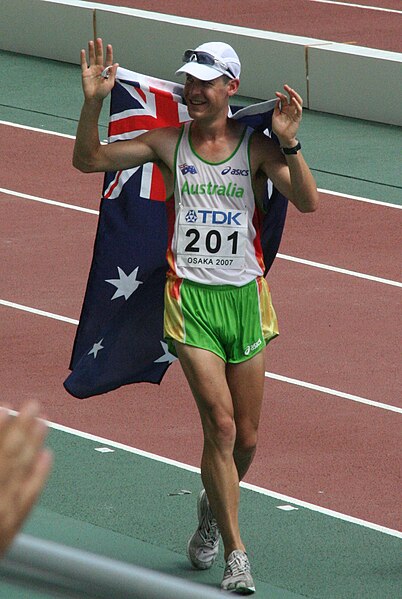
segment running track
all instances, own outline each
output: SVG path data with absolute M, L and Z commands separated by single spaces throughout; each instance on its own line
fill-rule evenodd
M 316 0 L 236 0 L 218 3 L 214 0 L 185 0 L 165 2 L 158 0 L 108 0 L 108 4 L 164 13 L 197 19 L 211 21 L 276 32 L 310 37 L 342 43 L 348 43 L 396 52 L 401 52 L 401 38 L 402 10 L 400 0 L 352 0 L 348 1 Z
M 389 282 L 374 281 L 278 258 L 269 278 L 281 325 L 281 336 L 267 349 L 266 371 L 333 389 L 382 404 L 376 407 L 267 377 L 259 451 L 248 482 L 392 528 L 400 526 L 398 482 L 396 468 L 399 459 L 397 443 L 400 415 L 385 408 L 397 405 L 397 351 L 399 334 L 397 313 L 400 289 L 391 283 L 398 279 L 397 245 L 402 211 L 391 206 L 381 206 L 323 194 L 321 210 L 312 215 L 301 215 L 291 210 L 280 256 L 293 256 L 374 276 Z M 15 409 L 29 396 L 44 402 L 47 419 L 196 466 L 200 465 L 201 437 L 198 418 L 178 364 L 172 366 L 160 387 L 145 384 L 123 388 L 110 395 L 82 401 L 69 397 L 60 386 L 66 375 L 75 328 L 74 324 L 30 313 L 0 305 L 7 353 L 3 350 L 2 370 L 3 398 Z M 96 227 L 96 215 L 4 193 L 0 194 L 3 272 L 0 299 L 74 319 L 79 317 Z M 10 150 L 6 156 L 0 187 L 96 211 L 102 175 L 84 176 L 70 168 L 73 139 L 2 125 L 2 141 Z M 162 426 L 156 415 L 164 413 Z
M 294 497 L 394 529 L 401 529 L 399 471 L 400 414 L 385 408 L 401 405 L 397 370 L 401 328 L 398 319 L 400 289 L 391 283 L 400 279 L 398 247 L 401 227 L 401 210 L 322 193 L 322 206 L 316 214 L 302 216 L 290 210 L 280 256 L 272 268 L 269 279 L 280 320 L 281 335 L 266 352 L 267 383 L 258 454 L 247 481 Z M 172 365 L 160 387 L 145 385 L 127 387 L 108 395 L 81 402 L 67 395 L 60 384 L 65 378 L 75 331 L 75 324 L 0 305 L 2 341 L 1 376 L 4 402 L 17 409 L 27 397 L 37 397 L 44 405 L 48 420 L 198 466 L 201 448 L 201 434 L 197 414 L 178 365 Z M 96 227 L 96 215 L 16 196 L 0 191 L 2 270 L 0 299 L 75 320 L 79 317 Z M 185 16 L 210 19 L 247 26 L 398 51 L 399 13 L 288 0 L 270 2 L 271 12 L 267 17 L 264 2 L 231 1 L 229 12 L 215 14 L 211 1 L 182 0 L 179 10 L 170 2 L 168 11 Z M 0 126 L 5 153 L 0 188 L 96 210 L 102 182 L 102 175 L 82 176 L 70 167 L 73 140 L 4 125 Z M 289 256 L 370 275 L 386 281 L 362 278 L 288 260 Z M 349 399 L 292 383 L 294 378 L 348 394 Z M 125 6 L 161 10 L 158 0 L 126 2 Z M 395 0 L 376 2 L 378 8 L 401 9 Z

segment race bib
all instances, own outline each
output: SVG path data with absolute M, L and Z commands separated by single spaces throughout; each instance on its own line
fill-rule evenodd
M 177 229 L 177 265 L 184 267 L 221 268 L 230 269 L 240 269 L 244 268 L 248 221 L 247 211 L 237 210 L 216 210 L 192 207 L 194 208 L 182 208 L 179 213 Z

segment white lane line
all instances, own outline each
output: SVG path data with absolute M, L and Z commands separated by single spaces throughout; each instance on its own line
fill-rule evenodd
M 310 503 L 261 487 L 241 481 L 240 486 L 246 489 L 292 504 L 351 523 L 357 524 L 364 527 L 398 538 L 402 538 L 402 532 L 392 529 L 361 519 Z M 171 466 L 195 473 L 200 474 L 200 468 L 159 455 L 139 449 L 92 434 L 75 429 L 50 421 L 45 421 L 50 428 L 101 444 L 104 446 L 109 446 L 118 449 Z M 8 412 L 15 415 L 16 411 L 7 409 Z
M 12 302 L 6 300 L 0 299 L 0 305 L 27 312 L 31 313 L 45 317 L 77 325 L 80 324 L 78 320 L 56 314 L 27 306 Z
M 368 280 L 392 286 L 398 287 L 402 287 L 402 282 L 397 281 L 383 278 L 367 274 L 349 270 L 329 265 L 308 260 L 283 254 L 279 253 L 278 252 L 277 257 L 278 258 L 298 263 L 317 268 L 327 270 L 338 273 Z
M 347 393 L 318 385 L 269 372 L 265 371 L 265 376 L 268 378 L 295 385 L 327 394 L 346 399 L 374 407 L 402 414 L 402 408 L 389 404 L 385 404 Z
M 92 210 L 74 205 L 64 203 L 20 192 L 6 188 L 0 188 L 0 192 L 9 195 L 53 205 L 69 208 L 80 211 L 93 213 L 94 214 L 99 214 L 97 210 Z M 372 204 L 388 208 L 402 209 L 402 205 L 388 203 L 380 201 L 352 195 L 344 193 L 336 192 L 330 190 L 318 188 L 318 192 L 327 195 L 331 195 L 338 197 Z
M 356 196 L 344 193 L 336 192 L 322 188 L 318 188 L 318 192 L 324 194 L 329 195 L 333 195 L 337 197 L 349 199 L 377 205 L 384 207 L 396 208 L 397 209 L 402 209 L 402 205 L 389 203 L 382 201 L 374 200 L 366 198 L 360 196 Z
M 0 120 L 0 125 L 8 126 L 23 129 L 30 131 L 56 136 L 69 139 L 74 139 L 77 137 L 70 135 L 61 133 L 49 130 L 42 129 L 24 125 L 12 122 Z
M 341 2 L 333 0 L 308 0 L 311 2 L 321 3 L 328 4 L 336 5 L 344 7 L 360 8 L 361 9 L 378 11 L 391 13 L 402 14 L 401 10 L 385 8 L 373 6 L 357 4 L 355 3 L 351 3 Z
M 318 391 L 341 398 L 350 400 L 375 407 L 402 414 L 402 408 L 389 404 L 385 404 L 347 393 L 307 382 L 265 371 L 265 376 L 279 381 L 304 387 L 310 389 Z M 76 325 L 80 324 L 78 320 L 30 307 L 5 300 L 0 299 L 0 305 L 24 311 L 52 319 Z
M 397 287 L 402 287 L 402 282 L 396 281 L 358 272 L 308 260 L 279 253 L 277 255 L 278 258 L 334 272 L 385 284 Z M 46 199 L 3 188 L 0 188 L 0 192 L 5 194 L 56 206 L 92 214 L 99 215 L 99 211 L 78 206 Z
M 42 203 L 56 206 L 65 208 L 96 215 L 99 215 L 99 211 L 91 209 L 52 200 L 39 197 L 11 190 L 4 188 L 0 188 L 0 193 L 34 201 Z

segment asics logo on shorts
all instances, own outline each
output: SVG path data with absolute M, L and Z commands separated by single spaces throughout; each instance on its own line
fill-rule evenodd
M 261 337 L 260 339 L 252 344 L 247 346 L 244 351 L 244 355 L 248 355 L 257 349 L 262 343 Z

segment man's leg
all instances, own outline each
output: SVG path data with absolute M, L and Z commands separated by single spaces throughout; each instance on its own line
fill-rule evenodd
M 234 458 L 234 451 L 236 439 L 235 410 L 226 377 L 226 364 L 221 358 L 211 352 L 198 348 L 176 343 L 177 354 L 198 406 L 204 433 L 204 446 L 201 464 L 201 475 L 213 513 L 220 529 L 225 549 L 225 560 L 234 549 L 245 550 L 241 540 L 238 521 L 239 491 L 239 477 Z M 241 415 L 244 410 L 236 405 L 236 411 Z M 235 402 L 243 404 L 240 400 Z
M 237 364 L 228 364 L 226 368 L 226 376 L 234 407 L 234 416 L 236 428 L 236 439 L 234 449 L 234 459 L 238 470 L 239 480 L 243 479 L 251 464 L 255 454 L 265 379 L 265 351 L 261 351 L 251 359 Z

